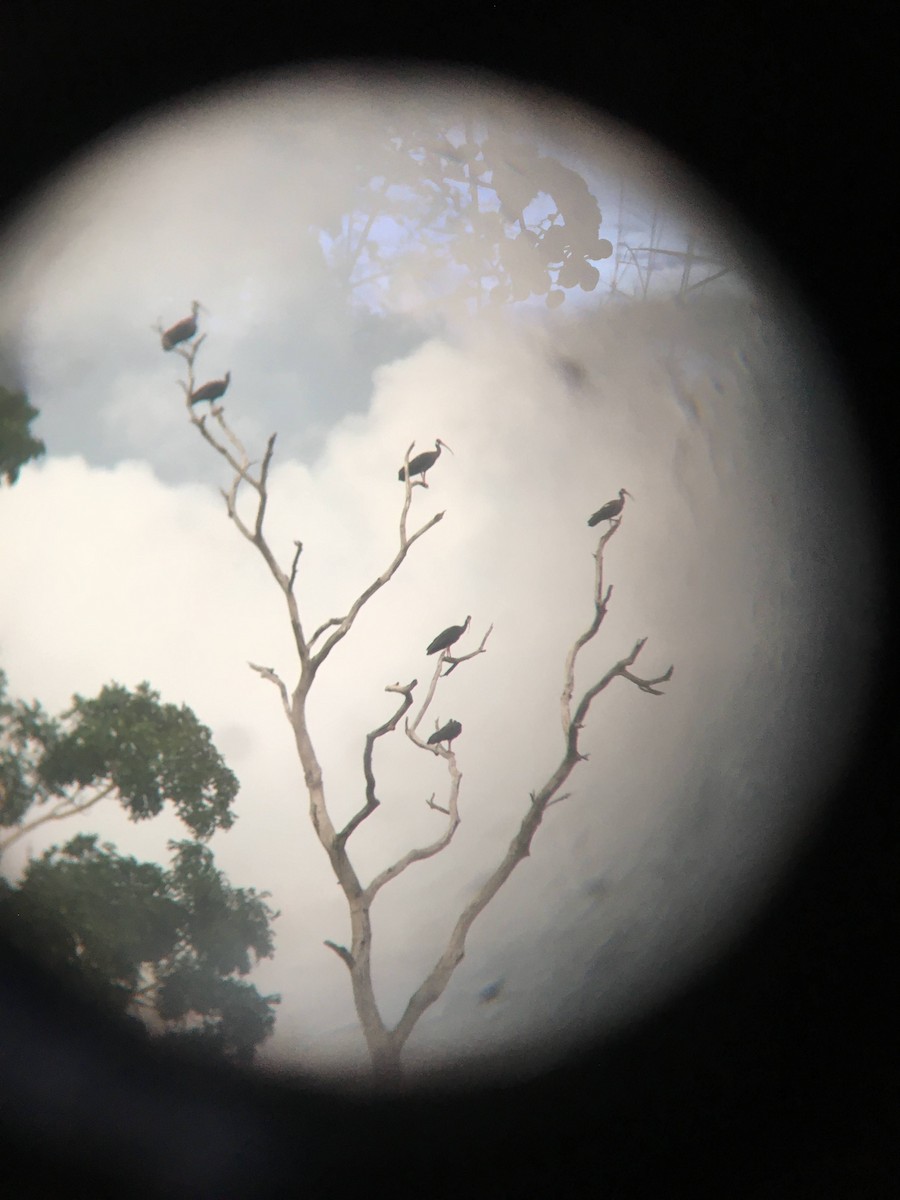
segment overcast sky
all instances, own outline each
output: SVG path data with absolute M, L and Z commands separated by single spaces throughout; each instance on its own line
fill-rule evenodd
M 4 247 L 0 326 L 8 378 L 28 391 L 50 453 L 0 496 L 0 658 L 13 694 L 58 710 L 108 683 L 150 681 L 166 701 L 191 705 L 241 780 L 237 826 L 211 843 L 232 884 L 270 890 L 277 908 L 276 953 L 252 978 L 284 998 L 264 1059 L 302 1066 L 363 1061 L 345 966 L 321 942 L 349 937 L 343 900 L 309 824 L 301 772 L 275 690 L 248 670 L 247 660 L 274 666 L 292 687 L 297 673 L 280 596 L 260 559 L 228 523 L 219 489 L 231 480 L 185 417 L 177 356 L 162 353 L 154 324 L 169 325 L 203 301 L 199 379 L 233 373 L 225 411 L 255 458 L 278 430 L 267 530 L 273 550 L 289 566 L 294 538 L 304 542 L 297 589 L 307 631 L 346 608 L 393 557 L 403 491 L 396 474 L 411 440 L 422 451 L 440 437 L 452 446 L 414 496 L 411 524 L 446 515 L 414 548 L 396 579 L 372 600 L 315 684 L 309 718 L 336 824 L 361 804 L 363 738 L 397 707 L 385 684 L 430 676 L 425 647 L 437 632 L 472 615 L 466 651 L 493 625 L 487 651 L 441 682 L 431 716 L 460 719 L 461 825 L 450 849 L 385 888 L 374 906 L 376 983 L 384 1017 L 392 1022 L 438 955 L 461 906 L 503 853 L 529 801 L 561 757 L 559 699 L 566 649 L 591 619 L 593 511 L 624 487 L 635 494 L 606 553 L 613 598 L 601 633 L 579 659 L 581 689 L 647 636 L 636 670 L 651 677 L 676 666 L 664 697 L 647 696 L 619 679 L 595 703 L 581 740 L 590 757 L 571 777 L 571 798 L 549 810 L 532 853 L 473 929 L 463 965 L 409 1043 L 411 1059 L 571 1037 L 583 1022 L 637 1013 L 726 938 L 773 878 L 843 749 L 833 724 L 851 725 L 872 634 L 860 617 L 872 571 L 864 501 L 850 513 L 830 497 L 860 491 L 859 468 L 825 363 L 809 358 L 789 310 L 746 269 L 676 305 L 677 267 L 643 303 L 609 303 L 615 259 L 600 263 L 602 284 L 550 313 L 542 302 L 500 307 L 474 318 L 435 288 L 436 262 L 414 227 L 376 312 L 352 295 L 324 252 L 319 231 L 354 206 L 366 179 L 382 170 L 386 124 L 450 131 L 474 113 L 496 139 L 528 140 L 585 175 L 605 217 L 599 233 L 614 243 L 648 237 L 661 186 L 684 186 L 675 165 L 578 118 L 468 87 L 416 95 L 357 87 L 254 90 L 209 107 L 154 116 L 100 150 L 34 208 Z M 447 794 L 446 770 L 397 734 L 376 744 L 380 809 L 351 839 L 352 856 L 363 879 L 442 828 L 424 799 Z M 656 239 L 698 233 L 728 263 L 739 255 L 713 214 L 676 189 L 657 218 Z M 135 827 L 112 805 L 88 823 L 123 851 L 164 860 L 166 839 L 184 833 L 172 816 Z M 11 872 L 61 835 L 37 832 L 4 867 Z M 479 989 L 501 980 L 496 1000 L 479 1005 Z M 619 228 L 622 179 L 631 198 Z

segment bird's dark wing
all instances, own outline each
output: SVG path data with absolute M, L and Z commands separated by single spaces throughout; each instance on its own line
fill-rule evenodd
M 446 629 L 436 636 L 429 645 L 426 652 L 428 654 L 434 653 L 442 649 L 449 644 L 448 640 L 452 633 L 452 629 Z

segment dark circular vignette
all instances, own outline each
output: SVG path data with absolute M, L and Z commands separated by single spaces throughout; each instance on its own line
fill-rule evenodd
M 888 797 L 898 775 L 897 703 L 889 685 L 897 634 L 886 622 L 882 677 L 873 684 L 868 721 L 827 814 L 767 909 L 741 943 L 653 1019 L 531 1084 L 475 1092 L 382 1100 L 340 1098 L 292 1083 L 281 1085 L 170 1058 L 72 1005 L 31 965 L 1 950 L 0 1126 L 5 1192 L 12 1197 L 71 1195 L 172 1197 L 337 1196 L 384 1187 L 397 1196 L 655 1195 L 672 1193 L 787 1198 L 887 1196 L 897 1167 L 887 992 L 896 907 L 896 818 Z M 189 9 L 172 5 L 89 3 L 62 10 L 48 3 L 8 3 L 0 14 L 0 127 L 4 156 L 3 223 L 29 186 L 83 145 L 139 110 L 239 72 L 323 56 L 400 55 L 507 71 L 516 81 L 553 87 L 635 124 L 684 157 L 767 241 L 838 358 L 880 503 L 885 552 L 897 544 L 895 474 L 888 461 L 894 391 L 887 365 L 898 315 L 883 249 L 891 244 L 885 118 L 894 108 L 885 6 L 862 2 L 848 15 L 807 4 L 685 8 L 518 5 L 462 5 L 446 11 L 401 4 L 317 14 L 299 28 L 293 5 L 273 4 L 251 21 L 200 1 Z

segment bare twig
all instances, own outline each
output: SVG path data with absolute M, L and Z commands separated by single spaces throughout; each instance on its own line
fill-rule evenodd
M 285 685 L 273 668 L 266 668 L 251 662 L 247 664 L 263 678 L 273 683 L 278 689 L 281 696 L 283 707 L 286 715 L 289 721 L 291 720 L 291 705 L 287 689 Z
M 672 678 L 675 669 L 671 665 L 662 676 L 654 679 L 644 680 L 631 674 L 627 669 L 633 665 L 647 641 L 645 636 L 637 641 L 629 655 L 610 668 L 602 678 L 584 693 L 576 709 L 569 731 L 569 741 L 577 743 L 577 735 L 582 726 L 594 698 L 616 677 L 621 676 L 636 684 L 642 690 L 652 692 L 657 695 L 662 693 L 653 691 L 653 685 L 667 681 Z
M 342 848 L 352 833 L 379 805 L 375 792 L 376 783 L 372 766 L 374 743 L 378 738 L 395 729 L 400 719 L 413 703 L 412 693 L 417 684 L 415 679 L 405 686 L 398 683 L 386 686 L 385 691 L 397 693 L 403 695 L 403 701 L 393 716 L 367 735 L 363 756 L 363 767 L 366 784 L 366 801 L 362 808 L 353 816 L 336 836 L 336 844 Z
M 661 695 L 665 694 L 657 689 L 654 685 L 670 681 L 674 673 L 674 666 L 671 664 L 667 671 L 662 675 L 656 678 L 648 680 L 641 679 L 627 670 L 622 670 L 621 676 L 638 686 L 643 691 L 655 695 Z
M 448 816 L 448 821 L 443 834 L 431 844 L 410 851 L 375 877 L 364 891 L 364 901 L 370 903 L 382 886 L 400 874 L 415 862 L 422 861 L 438 853 L 446 847 L 452 839 L 460 821 L 458 810 L 458 798 L 462 776 L 458 769 L 455 753 L 449 745 L 446 749 L 438 745 L 430 745 L 419 737 L 417 731 L 433 699 L 446 657 L 446 650 L 439 657 L 425 698 L 417 715 L 411 724 L 407 721 L 405 727 L 406 734 L 417 747 L 445 759 L 450 777 L 450 790 L 447 808 L 435 803 L 433 794 L 427 803 L 429 807 Z M 485 636 L 479 649 L 466 656 L 459 658 L 459 662 L 465 661 L 484 651 L 484 646 L 490 633 L 490 628 Z M 436 721 L 435 730 L 440 725 Z
M 292 564 L 289 579 L 289 589 L 293 590 L 300 557 L 303 550 L 303 544 L 300 540 L 295 540 L 295 553 Z
M 63 820 L 87 811 L 114 791 L 116 785 L 111 782 L 100 789 L 98 793 L 86 800 L 80 801 L 67 797 L 60 798 L 53 806 L 51 810 L 43 813 L 38 817 L 24 825 L 14 826 L 8 836 L 0 840 L 0 855 L 22 838 L 34 830 L 50 822 Z
M 571 703 L 574 690 L 574 679 L 576 660 L 581 649 L 596 635 L 606 614 L 612 591 L 611 585 L 603 593 L 603 554 L 606 544 L 618 529 L 622 519 L 611 522 L 608 530 L 602 534 L 595 552 L 594 611 L 594 615 L 590 625 L 575 641 L 568 653 L 564 670 L 564 685 L 561 697 L 561 709 L 563 732 L 567 737 L 571 721 Z
M 276 434 L 269 437 L 258 475 L 254 476 L 251 461 L 245 447 L 226 421 L 222 407 L 213 407 L 209 413 L 199 417 L 190 404 L 190 395 L 194 387 L 193 363 L 202 340 L 202 336 L 183 357 L 188 364 L 188 382 L 186 398 L 190 419 L 206 442 L 227 461 L 234 472 L 234 478 L 228 490 L 221 490 L 229 517 L 244 538 L 256 547 L 285 597 L 297 652 L 304 670 L 309 668 L 309 649 L 303 633 L 298 606 L 292 591 L 299 552 L 295 556 L 290 576 L 279 565 L 265 537 L 264 524 L 268 500 L 268 474 L 274 454 Z M 257 507 L 252 529 L 240 516 L 237 510 L 237 495 L 242 482 L 257 492 Z M 224 436 L 221 440 L 210 430 L 207 419 L 211 415 Z
M 442 835 L 429 845 L 410 850 L 393 864 L 375 876 L 364 890 L 363 901 L 368 907 L 382 886 L 399 875 L 415 862 L 423 861 L 437 854 L 449 844 L 460 822 L 458 811 L 458 797 L 462 776 L 458 769 L 454 752 L 448 750 L 440 752 L 447 761 L 451 784 L 447 810 L 448 822 Z
M 323 944 L 332 950 L 342 959 L 352 973 L 355 966 L 355 961 L 351 953 L 347 948 L 332 941 L 326 939 Z
M 430 705 L 434 696 L 438 681 L 441 676 L 446 650 L 439 655 L 429 687 L 418 714 L 410 725 L 408 721 L 405 728 L 407 734 L 413 742 L 421 748 L 431 750 L 427 744 L 419 739 L 416 732 Z
M 254 541 L 259 545 L 262 541 L 263 524 L 268 500 L 267 481 L 277 435 L 273 433 L 268 440 L 266 450 L 260 471 L 259 484 L 259 500 L 254 532 Z
M 318 630 L 316 636 L 332 626 L 337 626 L 320 649 L 312 656 L 311 663 L 313 671 L 317 670 L 337 643 L 343 639 L 350 630 L 359 612 L 369 599 L 391 579 L 404 560 L 411 546 L 443 518 L 444 512 L 437 513 L 429 521 L 410 536 L 407 532 L 406 522 L 410 506 L 413 485 L 409 477 L 409 455 L 415 443 L 411 443 L 403 460 L 406 470 L 404 503 L 402 508 L 399 526 L 400 540 L 399 549 L 387 569 L 359 595 L 343 618 L 331 618 Z
M 468 654 L 457 657 L 449 653 L 449 651 L 444 651 L 442 656 L 445 664 L 450 664 L 448 668 L 444 673 L 443 677 L 446 677 L 454 671 L 457 666 L 485 652 L 486 643 L 493 629 L 493 624 L 491 624 L 484 636 L 478 648 Z
M 309 644 L 311 648 L 317 640 L 321 634 L 325 632 L 328 628 L 339 625 L 341 624 L 342 618 L 331 618 L 323 623 L 314 633 L 310 639 Z

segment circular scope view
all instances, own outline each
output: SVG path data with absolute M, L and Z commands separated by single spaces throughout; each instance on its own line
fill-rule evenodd
M 347 1087 L 528 1076 L 659 1006 L 746 927 L 809 830 L 855 733 L 874 641 L 874 551 L 862 464 L 828 359 L 761 253 L 666 152 L 596 114 L 488 77 L 391 73 L 359 64 L 247 83 L 154 112 L 96 146 L 24 209 L 0 246 L 0 913 L 3 933 L 106 1011 L 200 1054 Z

